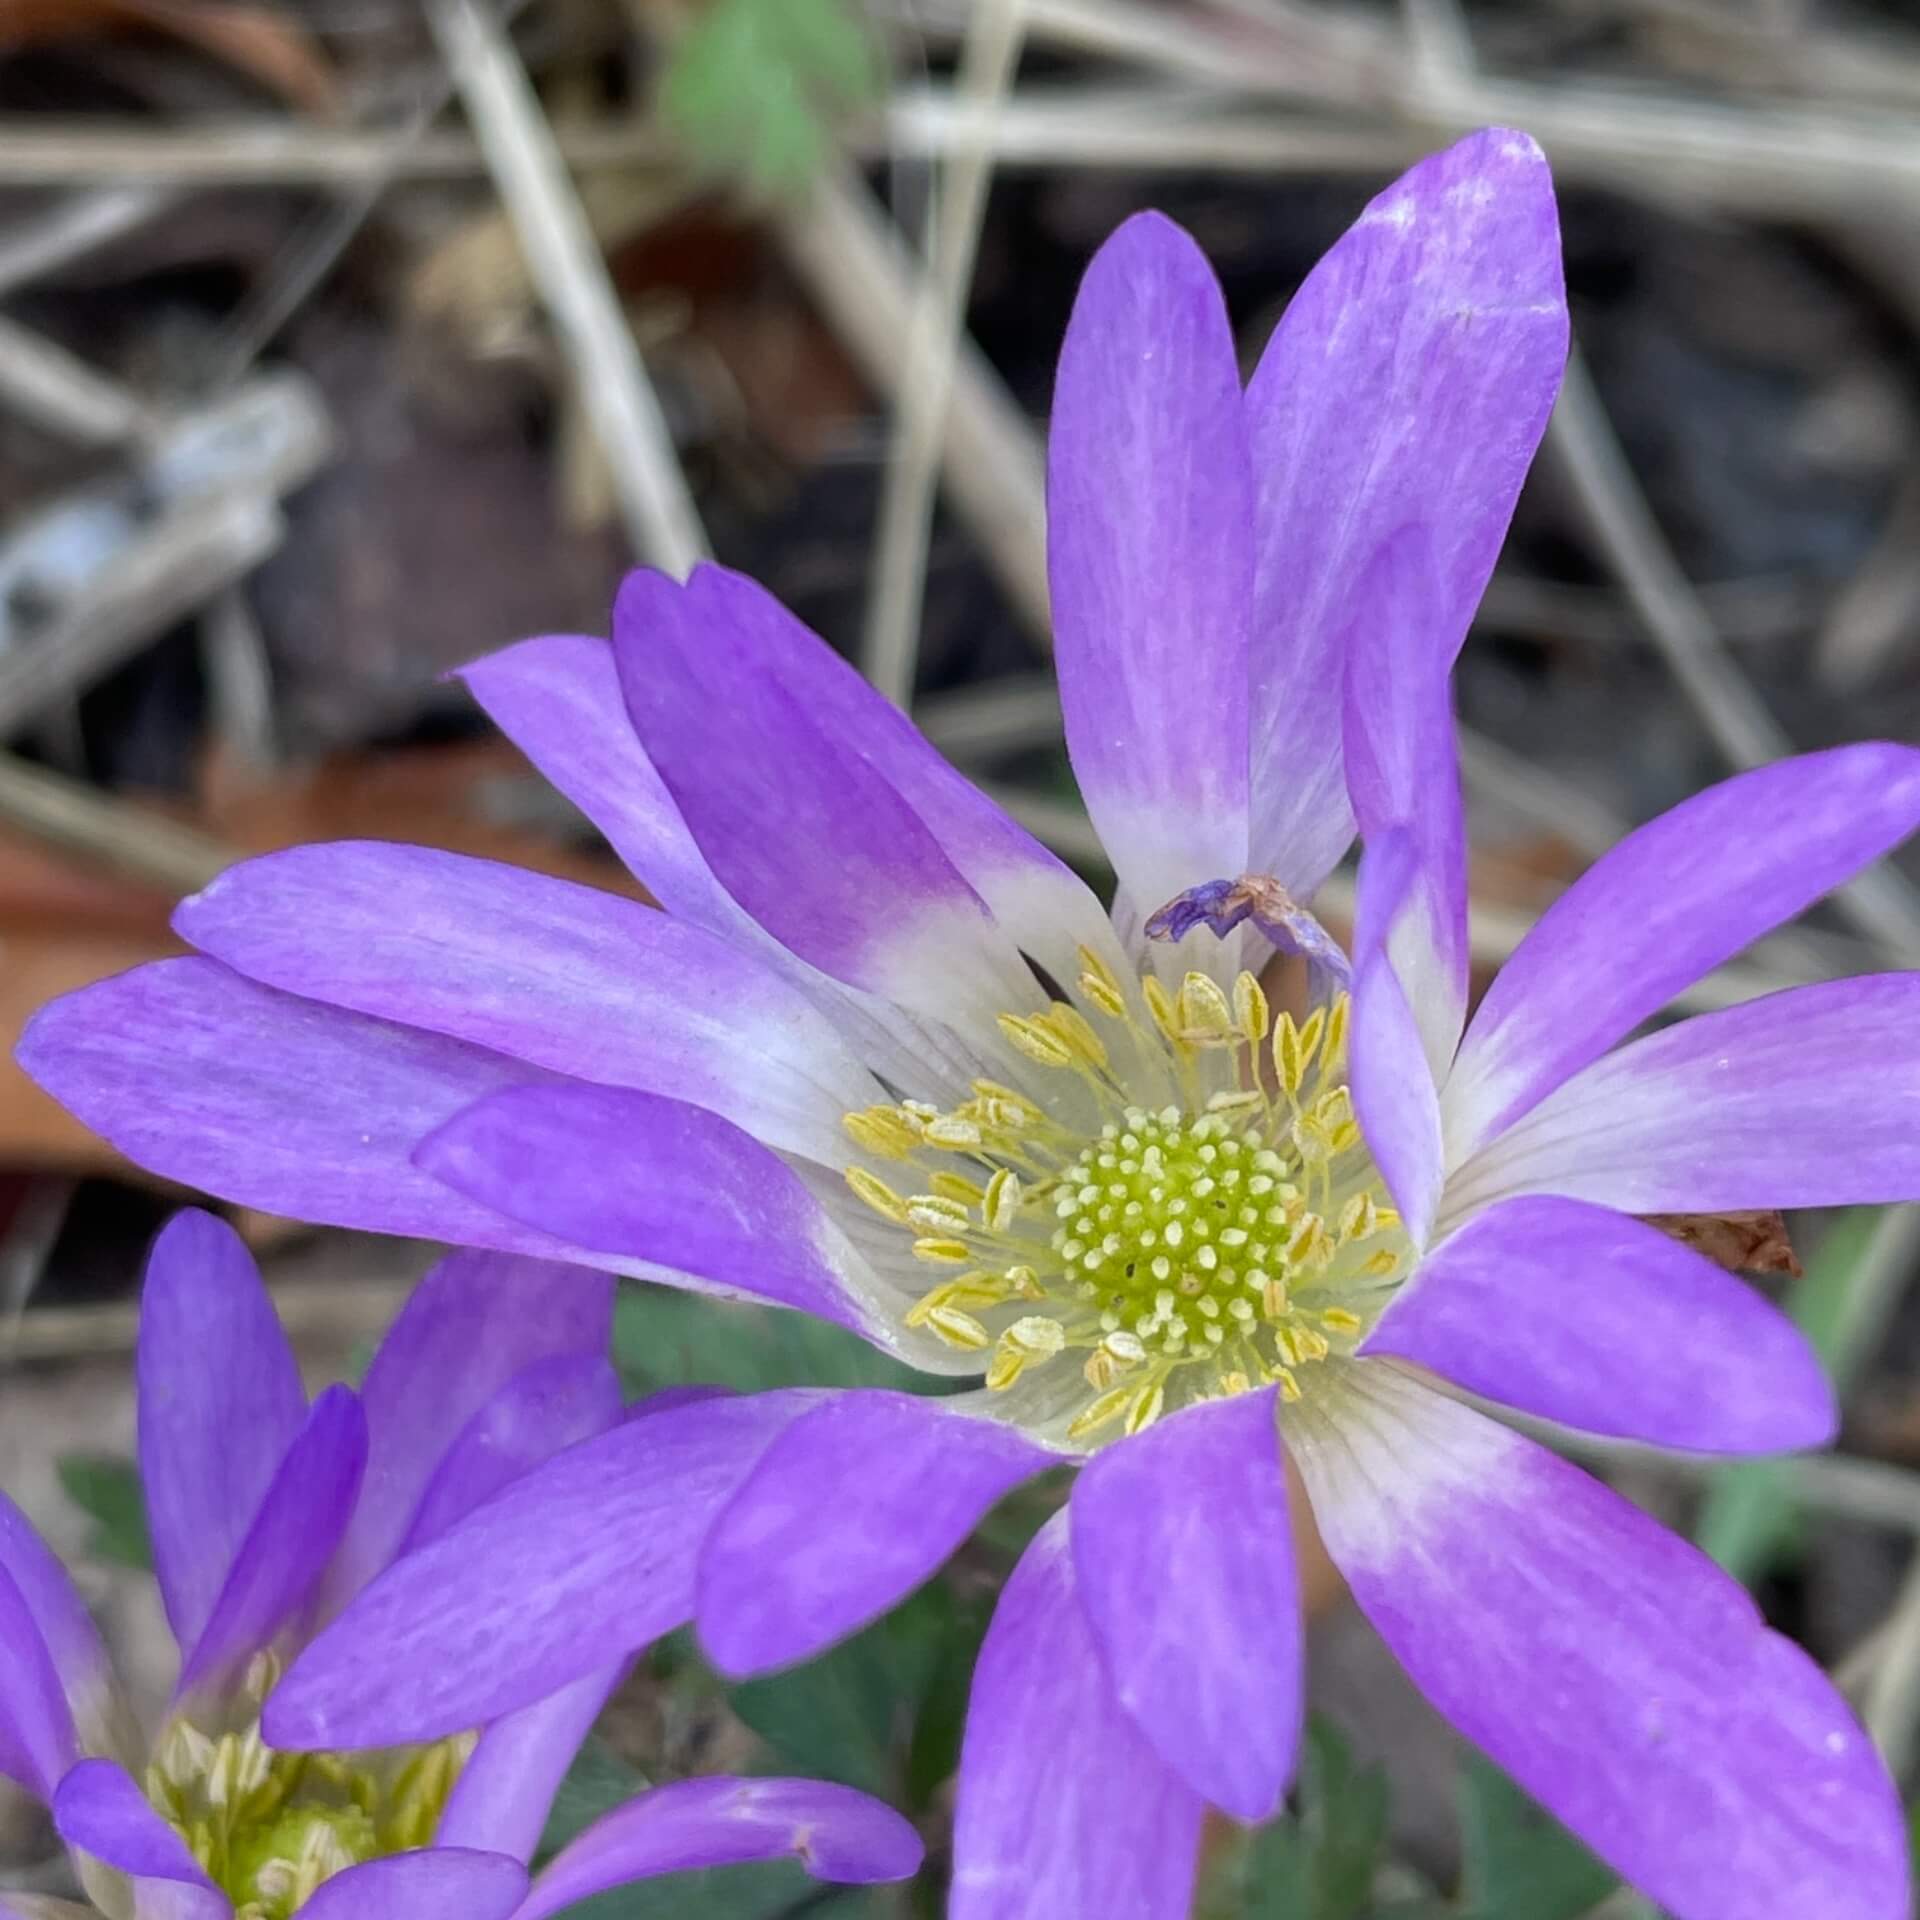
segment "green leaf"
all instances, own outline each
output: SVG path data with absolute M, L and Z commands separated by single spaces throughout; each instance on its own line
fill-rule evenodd
M 1617 1888 L 1618 1878 L 1495 1766 L 1478 1756 L 1467 1757 L 1461 1783 L 1463 1846 L 1461 1920 L 1579 1920 Z
M 80 1453 L 61 1456 L 55 1465 L 64 1492 L 96 1523 L 86 1546 L 90 1556 L 111 1564 L 151 1571 L 153 1559 L 142 1486 L 134 1463 L 121 1457 Z
M 879 50 L 851 0 L 712 0 L 680 38 L 662 77 L 659 99 L 663 116 L 697 162 L 713 170 L 738 175 L 760 194 L 798 191 L 812 179 L 827 152 L 829 120 L 878 99 L 884 76 Z
M 1239 1846 L 1223 1854 L 1207 1878 L 1195 1920 L 1355 1920 L 1367 1911 L 1386 1836 L 1389 1801 L 1386 1779 L 1377 1767 L 1356 1768 L 1346 1741 L 1331 1724 L 1317 1717 L 1308 1725 L 1295 1797 L 1295 1811 L 1245 1835 Z
M 1695 1524 L 1695 1541 L 1734 1577 L 1750 1585 L 1795 1549 L 1799 1532 L 1799 1512 L 1780 1461 L 1760 1458 L 1723 1467 L 1714 1474 Z M 1862 1314 L 1871 1310 L 1870 1291 L 1857 1284 L 1886 1216 L 1878 1209 L 1852 1209 L 1837 1216 L 1808 1260 L 1805 1273 L 1786 1298 L 1786 1310 L 1822 1359 L 1837 1386 L 1844 1386 L 1858 1360 Z
M 555 1795 L 535 1857 L 545 1859 L 575 1839 L 587 1826 L 617 1805 L 645 1790 L 650 1783 L 644 1775 L 596 1736 L 590 1735 L 576 1756 Z
M 952 1392 L 972 1383 L 919 1374 L 844 1329 L 801 1313 L 724 1301 L 650 1284 L 623 1286 L 614 1314 L 613 1355 L 629 1393 L 642 1394 L 677 1385 L 710 1384 L 748 1393 L 796 1385 L 875 1386 L 932 1394 Z

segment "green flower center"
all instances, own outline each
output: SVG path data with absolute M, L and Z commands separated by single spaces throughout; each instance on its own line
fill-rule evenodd
M 850 1166 L 847 1181 L 870 1207 L 914 1235 L 912 1252 L 927 1264 L 963 1269 L 921 1297 L 904 1317 L 959 1348 L 984 1354 L 988 1388 L 1006 1391 L 1027 1380 L 1040 1419 L 1078 1442 L 1109 1428 L 1135 1433 L 1178 1406 L 1276 1384 L 1287 1401 L 1302 1397 L 1302 1369 L 1354 1350 L 1404 1277 L 1409 1247 L 1354 1118 L 1345 1076 L 1346 997 L 1298 1022 L 1271 1012 L 1255 977 L 1242 972 L 1229 995 L 1206 975 L 1190 973 L 1176 994 L 1147 976 L 1134 999 L 1095 957 L 1084 952 L 1078 994 L 1102 1025 L 1067 1000 L 1000 1023 L 1022 1060 L 1081 1082 L 1105 1117 L 1092 1131 L 1060 1120 L 1061 1102 L 984 1081 L 951 1114 L 911 1102 L 847 1115 L 847 1133 L 871 1156 L 924 1168 L 926 1191 L 903 1194 L 868 1166 Z M 1070 1394 L 1058 1391 L 1059 1361 L 1075 1354 L 1081 1379 Z
M 355 1864 L 430 1844 L 441 1813 L 475 1741 L 465 1734 L 429 1745 L 352 1753 L 297 1753 L 274 1750 L 263 1743 L 257 1715 L 239 1730 L 210 1734 L 181 1717 L 170 1725 L 145 1773 L 148 1800 L 180 1834 L 207 1875 L 232 1900 L 237 1920 L 291 1920 L 324 1882 Z M 264 1697 L 274 1675 L 248 1676 L 254 1701 Z

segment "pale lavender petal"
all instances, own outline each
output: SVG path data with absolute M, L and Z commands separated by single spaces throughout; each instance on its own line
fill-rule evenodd
M 450 1446 L 468 1422 L 523 1367 L 556 1355 L 605 1356 L 611 1338 L 614 1286 L 611 1277 L 585 1268 L 468 1250 L 439 1261 L 416 1286 L 370 1362 L 361 1391 L 368 1432 L 368 1462 L 352 1518 L 324 1582 L 331 1612 L 393 1558 L 413 1521 L 429 1481 Z
M 274 1745 L 303 1750 L 389 1745 L 442 1737 L 527 1706 L 650 1642 L 692 1616 L 697 1553 L 712 1520 L 771 1439 L 817 1395 L 784 1392 L 698 1402 L 627 1424 L 569 1450 L 522 1477 L 433 1542 L 390 1567 L 304 1649 L 266 1704 L 263 1730 Z
M 1002 1593 L 976 1666 L 964 1737 L 955 1828 L 950 1920 L 1030 1920 L 1038 1914 L 1127 1916 L 1127 1920 L 1185 1920 L 1191 1900 L 1204 1803 L 1157 1755 L 1116 1701 L 1076 1587 L 1068 1511 L 1062 1511 L 1034 1538 Z
M 305 1425 L 286 1452 L 233 1559 L 230 1570 L 198 1640 L 183 1647 L 183 1665 L 176 1692 L 179 1700 L 214 1694 L 309 1601 L 345 1528 L 366 1459 L 366 1424 L 357 1398 L 347 1386 L 334 1386 L 319 1396 Z
M 717 1776 L 679 1781 L 638 1796 L 596 1821 L 544 1868 L 515 1920 L 543 1920 L 592 1895 L 631 1882 L 684 1871 L 795 1856 L 817 1880 L 862 1884 L 909 1879 L 920 1865 L 924 1848 L 911 1825 L 892 1809 L 848 1787 L 806 1780 Z
M 1446 1094 L 1450 1158 L 1456 1165 L 1718 964 L 1814 902 L 1920 826 L 1920 751 L 1890 744 L 1870 743 L 1804 756 L 1741 774 L 1688 800 L 1628 836 L 1553 904 L 1508 960 L 1474 1016 Z
M 27 1073 L 96 1133 L 152 1173 L 248 1206 L 320 1223 L 560 1257 L 589 1257 L 517 1226 L 411 1166 L 413 1146 L 440 1122 L 498 1087 L 537 1078 L 537 1070 L 443 1038 L 314 1004 L 257 985 L 210 959 L 160 961 L 59 998 L 33 1016 L 15 1054 Z
M 176 1642 L 187 1648 L 200 1639 L 273 1476 L 308 1415 L 299 1369 L 248 1250 L 231 1228 L 204 1212 L 189 1209 L 173 1217 L 156 1241 L 145 1272 L 137 1346 L 139 1461 L 153 1546 L 155 1572 Z
M 59 1673 L 27 1599 L 7 1568 L 0 1566 L 0 1649 L 4 1649 L 5 1668 L 0 1671 L 0 1772 L 43 1799 L 50 1799 L 59 1781 L 79 1752 L 74 1719 Z
M 990 1506 L 1010 1489 L 1058 1460 L 1009 1427 L 951 1411 L 938 1401 L 890 1391 L 848 1392 L 794 1422 L 767 1450 L 719 1517 L 701 1555 L 695 1612 L 704 1646 L 722 1671 L 739 1675 L 805 1659 L 876 1617 L 919 1585 L 962 1543 Z
M 232 1906 L 207 1878 L 177 1832 L 152 1808 L 132 1778 L 114 1762 L 94 1758 L 80 1762 L 62 1780 L 52 1802 L 55 1825 L 65 1842 L 133 1880 L 137 1920 L 231 1920 Z
M 562 1074 L 669 1095 L 718 1111 L 775 1145 L 837 1162 L 845 1157 L 841 1114 L 882 1098 L 881 1091 L 825 1018 L 799 990 L 737 944 L 630 900 L 524 869 L 432 849 L 375 841 L 297 847 L 232 867 L 175 912 L 174 928 L 193 945 L 262 984 L 472 1043 Z
M 8 1581 L 45 1650 L 84 1745 L 105 1747 L 114 1712 L 115 1684 L 108 1653 L 94 1622 L 67 1572 L 18 1507 L 0 1493 L 0 1576 Z M 26 1625 L 16 1613 L 14 1625 L 0 1634 L 0 1646 L 26 1648 L 29 1637 Z M 1 1762 L 0 1771 L 13 1771 Z
M 1165 1762 L 1198 1794 L 1243 1821 L 1271 1819 L 1292 1775 L 1302 1715 L 1303 1679 L 1300 1607 L 1275 1406 L 1276 1389 L 1191 1407 L 1100 1453 L 1084 1468 L 1072 1496 L 1074 1564 L 1080 1595 L 1119 1702 Z
M 1443 1147 L 1438 1096 L 1419 1025 L 1391 960 L 1390 933 L 1411 890 L 1414 870 L 1412 841 L 1397 829 L 1370 845 L 1362 862 L 1356 916 L 1356 969 L 1352 992 L 1350 1084 L 1355 1113 L 1369 1149 L 1416 1245 L 1423 1245 L 1441 1200 Z
M 480 1102 L 432 1134 L 417 1150 L 418 1165 L 455 1190 L 533 1228 L 594 1249 L 608 1259 L 649 1264 L 675 1283 L 790 1306 L 864 1332 L 862 1264 L 793 1171 L 769 1150 L 716 1114 L 653 1095 L 578 1083 L 513 1089 Z
M 1193 239 L 1159 213 L 1142 213 L 1124 223 L 1096 254 L 1083 279 L 1060 354 L 1048 448 L 1048 563 L 1066 741 L 1084 801 L 1123 886 L 1150 910 L 1199 881 L 1245 872 L 1248 862 L 1248 638 L 1252 591 L 1254 486 L 1233 336 L 1219 284 Z
M 1788 990 L 1682 1022 L 1615 1051 L 1551 1095 L 1449 1179 L 1445 1205 L 1455 1222 L 1501 1198 L 1529 1192 L 1554 1193 L 1638 1214 L 1874 1204 L 1920 1198 L 1920 973 L 1857 977 Z
M 592 636 L 559 635 L 534 638 L 485 656 L 461 669 L 461 678 L 489 716 L 553 786 L 584 813 L 626 865 L 673 916 L 712 931 L 750 939 L 753 922 L 714 877 L 633 730 L 610 643 Z
M 1356 614 L 1347 638 L 1344 728 L 1347 786 L 1360 832 L 1370 849 L 1391 828 L 1407 835 L 1412 871 L 1384 942 L 1417 1022 L 1435 1083 L 1442 1083 L 1460 1036 L 1468 988 L 1466 840 L 1449 686 L 1449 656 L 1445 645 L 1436 645 L 1430 625 L 1444 601 L 1431 529 L 1412 525 L 1394 534 L 1378 552 L 1356 596 Z
M 760 673 L 738 634 L 735 604 L 724 583 L 705 573 L 687 587 L 648 569 L 627 576 L 615 608 L 616 658 L 634 727 L 714 872 L 731 896 L 790 951 L 829 975 L 929 1016 L 984 1025 L 1031 988 L 1031 975 L 924 821 L 862 752 L 859 740 L 838 738 L 799 690 Z
M 622 1398 L 619 1378 L 610 1361 L 594 1354 L 560 1354 L 532 1363 L 501 1388 L 472 1418 L 450 1447 L 426 1488 L 402 1549 L 409 1552 L 426 1544 L 524 1472 L 567 1447 L 606 1430 L 621 1418 Z
M 300 1920 L 506 1920 L 518 1911 L 528 1885 L 524 1864 L 502 1852 L 438 1847 L 391 1855 L 350 1867 L 327 1881 L 299 1908 Z
M 1526 135 L 1492 128 L 1422 162 L 1375 199 L 1294 295 L 1246 394 L 1254 470 L 1259 482 L 1252 664 L 1253 867 L 1272 872 L 1299 898 L 1308 898 L 1339 858 L 1353 831 L 1342 780 L 1342 641 L 1351 620 L 1350 594 L 1382 541 L 1409 521 L 1432 528 L 1442 588 L 1427 631 L 1441 660 L 1456 654 L 1497 555 L 1564 369 L 1567 328 L 1556 213 L 1545 159 Z
M 611 1694 L 628 1672 L 632 1662 L 624 1660 L 561 1688 L 544 1699 L 493 1720 L 482 1732 L 448 1799 L 435 1834 L 436 1847 L 483 1845 L 528 1862 L 545 1828 L 554 1795 Z
M 1663 1232 L 1619 1213 L 1573 1200 L 1529 1196 L 1491 1208 L 1428 1253 L 1363 1345 L 1363 1353 L 1407 1359 L 1484 1398 L 1578 1429 L 1671 1448 L 1720 1453 L 1772 1452 L 1823 1445 L 1833 1437 L 1838 1413 L 1821 1363 L 1798 1329 L 1754 1289 Z
M 1434 1705 L 1608 1863 L 1678 1920 L 1750 1920 L 1757 1914 L 1819 1914 L 1822 1920 L 1901 1920 L 1908 1912 L 1905 1822 L 1891 1780 L 1837 1692 L 1803 1651 L 1767 1629 L 1751 1597 L 1705 1557 L 1576 1467 L 1381 1363 L 1360 1363 L 1321 1416 L 1289 1427 L 1323 1537 L 1361 1607 Z

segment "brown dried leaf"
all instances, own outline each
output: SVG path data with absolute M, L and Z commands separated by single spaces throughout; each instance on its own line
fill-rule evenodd
M 1803 1270 L 1793 1249 L 1783 1215 L 1777 1211 L 1744 1211 L 1719 1214 L 1659 1214 L 1644 1216 L 1647 1222 L 1733 1273 L 1784 1274 L 1799 1278 Z

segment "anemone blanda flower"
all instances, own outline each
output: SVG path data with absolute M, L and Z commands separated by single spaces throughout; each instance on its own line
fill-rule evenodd
M 180 911 L 199 957 L 151 967 L 50 1008 L 22 1045 L 29 1071 L 126 1152 L 168 1174 L 278 1211 L 585 1262 L 815 1312 L 976 1391 L 934 1401 L 879 1391 L 710 1398 L 585 1442 L 516 1483 L 367 1590 L 287 1676 L 266 1725 L 287 1746 L 431 1736 L 501 1714 L 693 1616 L 718 1663 L 740 1673 L 805 1657 L 909 1592 L 1012 1484 L 1064 1458 L 1087 1464 L 1003 1594 L 975 1676 L 956 1821 L 955 1920 L 1184 1912 L 1204 1806 L 1258 1819 L 1284 1792 L 1299 1724 L 1299 1633 L 1282 1455 L 1294 1457 L 1333 1557 L 1415 1680 L 1523 1784 L 1682 1920 L 1732 1920 L 1799 1907 L 1847 1920 L 1905 1912 L 1904 1846 L 1891 1784 L 1828 1684 L 1709 1563 L 1588 1477 L 1443 1388 L 1626 1438 L 1730 1453 L 1819 1442 L 1833 1419 L 1817 1366 L 1770 1307 L 1634 1214 L 1881 1201 L 1920 1194 L 1912 978 L 1818 986 L 1628 1041 L 1678 990 L 1896 843 L 1920 818 L 1920 755 L 1879 745 L 1808 757 L 1729 782 L 1632 836 L 1542 919 L 1464 1032 L 1463 852 L 1445 685 L 1560 379 L 1566 324 L 1550 183 L 1530 141 L 1493 130 L 1420 165 L 1373 203 L 1297 294 L 1244 390 L 1219 290 L 1190 240 L 1154 215 L 1127 223 L 1091 265 L 1063 351 L 1051 434 L 1049 539 L 1063 711 L 1076 774 L 1121 883 L 1114 915 L 763 592 L 719 569 L 625 584 L 613 638 L 528 641 L 467 670 L 479 700 L 624 855 L 667 914 L 516 871 L 385 845 L 303 849 L 239 867 Z M 1366 844 L 1353 974 L 1304 908 L 1359 826 Z M 1256 977 L 1269 938 L 1315 963 L 1312 1008 L 1276 1014 Z
M 308 1406 L 293 1357 L 245 1246 L 208 1214 L 177 1215 L 157 1241 L 146 1275 L 138 1348 L 140 1454 L 158 1581 L 183 1656 L 179 1681 L 157 1738 L 142 1740 L 85 1607 L 63 1569 L 15 1506 L 0 1495 L 0 1771 L 48 1803 L 93 1906 L 0 1891 L 0 1917 L 35 1920 L 101 1913 L 114 1920 L 531 1920 L 542 1920 L 594 1892 L 653 1875 L 798 1851 L 821 1878 L 903 1878 L 918 1867 L 920 1842 L 900 1816 L 846 1788 L 792 1780 L 691 1779 L 644 1794 L 603 1816 L 528 1881 L 527 1867 L 561 1777 L 625 1664 L 618 1655 L 516 1712 L 446 1737 L 355 1751 L 284 1753 L 263 1742 L 259 1712 L 288 1655 L 370 1577 L 434 1537 L 527 1466 L 620 1419 L 619 1386 L 606 1359 L 612 1288 L 605 1275 L 501 1254 L 454 1254 L 423 1280 L 370 1365 L 363 1396 L 337 1385 Z

